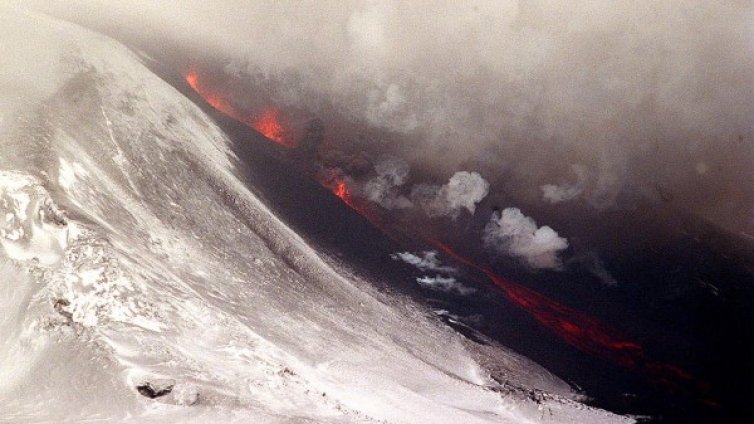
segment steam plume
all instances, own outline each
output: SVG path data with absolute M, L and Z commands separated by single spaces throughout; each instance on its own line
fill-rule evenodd
M 414 186 L 411 193 L 411 198 L 415 200 L 430 217 L 446 216 L 456 219 L 464 209 L 473 215 L 476 209 L 476 204 L 486 197 L 489 191 L 489 184 L 479 173 L 473 172 L 459 171 L 452 176 L 447 184 L 440 186 L 421 184 Z
M 366 198 L 371 201 L 379 204 L 388 209 L 403 209 L 413 207 L 413 203 L 406 197 L 397 193 L 396 188 L 401 186 L 407 181 L 409 174 L 409 167 L 408 163 L 400 159 L 392 157 L 387 157 L 377 161 L 374 165 L 377 176 L 368 181 L 364 186 L 362 190 Z
M 433 271 L 438 273 L 455 274 L 458 270 L 453 267 L 442 265 L 437 251 L 426 251 L 421 253 L 421 256 L 408 252 L 402 252 L 391 255 L 391 258 L 395 260 L 400 260 L 410 265 L 412 265 L 422 271 Z
M 506 208 L 501 213 L 495 212 L 484 230 L 483 239 L 485 246 L 498 253 L 512 256 L 523 260 L 531 267 L 541 269 L 558 269 L 562 265 L 557 253 L 569 247 L 566 239 L 561 237 L 549 226 L 538 227 L 533 219 L 526 216 L 517 208 Z
M 468 287 L 460 283 L 453 277 L 444 277 L 439 275 L 433 276 L 435 277 L 425 276 L 415 279 L 420 286 L 427 288 L 448 293 L 456 293 L 462 296 L 468 295 L 473 293 L 476 291 L 474 288 Z

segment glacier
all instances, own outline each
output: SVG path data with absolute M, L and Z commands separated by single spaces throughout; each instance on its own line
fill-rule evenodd
M 131 422 L 534 423 L 631 423 L 633 419 L 584 405 L 582 396 L 544 368 L 500 346 L 492 348 L 474 345 L 413 301 L 378 291 L 364 277 L 312 247 L 275 215 L 239 177 L 231 141 L 199 107 L 148 69 L 139 55 L 112 39 L 75 25 L 17 8 L 4 7 L 0 13 L 0 40 L 4 61 L 0 68 L 0 227 L 0 421 L 12 423 L 106 421 Z M 489 364 L 504 370 L 510 389 L 490 377 Z

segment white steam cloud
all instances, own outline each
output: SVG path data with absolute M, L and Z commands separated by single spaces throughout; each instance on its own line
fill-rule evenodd
M 416 279 L 417 283 L 422 287 L 438 291 L 449 293 L 456 293 L 462 296 L 465 296 L 473 293 L 476 291 L 474 288 L 468 287 L 460 283 L 453 277 L 444 277 L 439 275 L 433 276 L 435 277 L 425 276 Z
M 456 219 L 464 209 L 473 215 L 476 209 L 476 204 L 486 197 L 489 192 L 489 183 L 476 172 L 459 171 L 452 176 L 447 184 L 440 186 L 421 184 L 414 186 L 411 193 L 411 198 L 422 207 L 429 217 L 434 217 L 446 216 Z
M 454 174 L 445 185 L 417 184 L 412 187 L 408 198 L 399 192 L 409 178 L 409 164 L 404 160 L 394 157 L 384 157 L 374 162 L 374 169 L 377 175 L 370 179 L 360 187 L 359 191 L 363 197 L 382 206 L 387 209 L 404 209 L 413 208 L 417 206 L 430 217 L 449 217 L 456 220 L 464 209 L 473 215 L 477 204 L 486 197 L 489 192 L 489 183 L 476 172 L 459 171 Z
M 557 234 L 553 229 L 548 226 L 537 227 L 536 223 L 532 218 L 525 216 L 518 208 L 506 208 L 501 213 L 497 212 L 493 214 L 491 220 L 486 226 L 483 233 L 483 241 L 486 247 L 498 253 L 516 257 L 526 262 L 529 266 L 539 269 L 558 269 L 562 266 L 558 253 L 568 247 L 568 241 Z
M 391 259 L 400 260 L 424 272 L 435 272 L 434 276 L 425 275 L 421 277 L 416 278 L 417 283 L 424 288 L 447 293 L 455 293 L 459 295 L 464 296 L 474 293 L 476 289 L 467 286 L 459 282 L 456 278 L 451 275 L 444 276 L 440 274 L 457 274 L 459 269 L 449 266 L 443 265 L 438 256 L 438 251 L 425 251 L 418 255 L 410 252 L 401 252 L 391 255 Z
M 454 274 L 458 272 L 457 268 L 443 265 L 439 259 L 437 251 L 426 251 L 418 255 L 408 252 L 401 252 L 391 255 L 391 258 L 395 260 L 400 260 L 410 265 L 412 265 L 424 272 L 431 271 L 439 273 Z
M 577 263 L 607 286 L 613 287 L 618 285 L 618 281 L 612 275 L 605 266 L 605 265 L 601 258 L 595 252 L 587 252 L 583 254 L 573 258 L 572 261 Z

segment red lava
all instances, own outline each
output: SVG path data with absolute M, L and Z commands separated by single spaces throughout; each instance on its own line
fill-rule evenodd
M 213 108 L 234 119 L 251 127 L 266 137 L 285 147 L 289 148 L 295 146 L 294 140 L 281 122 L 281 113 L 277 108 L 270 106 L 261 111 L 258 115 L 246 116 L 242 113 L 220 94 L 207 85 L 200 77 L 196 70 L 190 70 L 185 76 L 186 83 Z
M 695 382 L 691 374 L 676 366 L 652 360 L 639 343 L 629 340 L 621 333 L 584 313 L 557 302 L 531 289 L 496 275 L 490 267 L 477 264 L 459 254 L 446 245 L 438 241 L 430 240 L 431 244 L 453 259 L 485 275 L 513 303 L 525 310 L 540 323 L 570 345 L 582 351 L 632 370 L 642 372 L 654 383 L 674 390 L 695 390 L 701 394 L 707 391 L 705 383 Z

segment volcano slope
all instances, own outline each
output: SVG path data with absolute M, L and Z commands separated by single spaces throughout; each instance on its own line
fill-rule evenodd
M 411 301 L 379 292 L 367 281 L 314 250 L 269 210 L 238 176 L 229 140 L 201 109 L 147 69 L 132 52 L 107 37 L 42 16 L 6 8 L 0 15 L 4 57 L 8 58 L 0 69 L 0 206 L 2 210 L 0 328 L 0 422 L 70 422 L 91 419 L 143 422 L 344 422 L 432 423 L 533 422 L 598 423 L 627 422 L 631 419 L 584 406 L 569 386 L 532 362 L 501 349 L 487 352 L 486 360 L 507 365 L 510 383 L 549 394 L 538 400 L 499 388 L 463 337 L 444 326 Z

